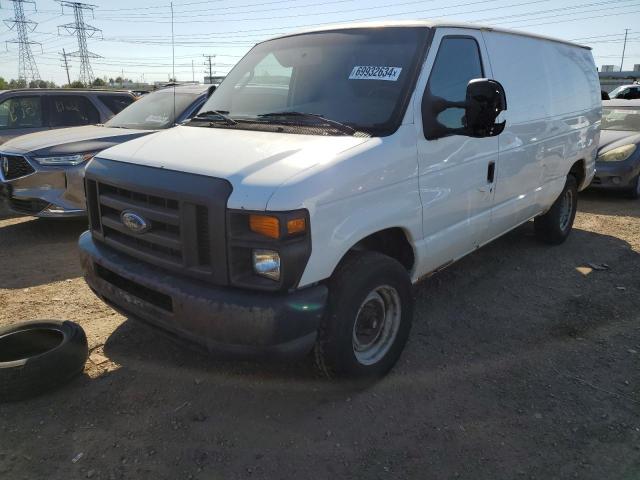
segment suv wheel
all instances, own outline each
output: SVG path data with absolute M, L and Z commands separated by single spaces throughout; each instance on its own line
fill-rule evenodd
M 563 191 L 547 213 L 535 218 L 534 223 L 536 236 L 542 241 L 549 244 L 560 244 L 564 242 L 569 235 L 571 231 L 577 210 L 577 183 L 576 178 L 572 175 L 568 175 Z
M 630 198 L 635 199 L 636 199 L 640 198 L 640 173 L 639 175 L 635 177 L 635 179 L 634 186 L 629 190 L 629 194 Z
M 322 373 L 329 378 L 339 376 L 361 378 L 382 376 L 390 370 L 399 358 L 409 335 L 413 313 L 412 287 L 407 271 L 398 261 L 377 252 L 354 252 L 339 266 L 330 281 L 328 309 L 320 329 L 315 349 L 316 364 Z

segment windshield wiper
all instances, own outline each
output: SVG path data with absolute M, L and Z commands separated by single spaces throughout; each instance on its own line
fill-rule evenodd
M 274 112 L 258 115 L 259 118 L 291 117 L 298 117 L 312 119 L 317 121 L 334 127 L 343 133 L 350 135 L 353 135 L 357 133 L 355 129 L 347 125 L 334 120 L 329 119 L 318 114 L 294 111 L 284 111 L 282 112 Z
M 230 112 L 226 111 L 207 110 L 196 115 L 192 120 L 198 119 L 210 121 L 214 121 L 210 116 L 216 116 L 227 124 L 230 125 L 237 125 L 237 122 L 227 115 Z

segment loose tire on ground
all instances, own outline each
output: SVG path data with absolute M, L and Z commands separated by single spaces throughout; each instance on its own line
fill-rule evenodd
M 577 210 L 577 179 L 572 175 L 568 175 L 564 189 L 548 212 L 534 219 L 535 232 L 538 239 L 548 244 L 557 245 L 563 243 L 570 234 L 574 221 Z
M 0 329 L 0 402 L 18 401 L 38 395 L 61 386 L 83 371 L 88 355 L 87 339 L 81 326 L 69 321 L 44 320 L 21 323 Z
M 321 373 L 328 377 L 375 378 L 386 374 L 395 364 L 403 351 L 410 331 L 413 313 L 412 285 L 407 271 L 399 262 L 385 255 L 375 252 L 362 251 L 351 253 L 339 266 L 329 282 L 329 299 L 326 313 L 320 329 L 314 352 L 316 363 Z

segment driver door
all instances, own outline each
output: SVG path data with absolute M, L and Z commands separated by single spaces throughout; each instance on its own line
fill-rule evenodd
M 497 137 L 478 138 L 456 135 L 430 140 L 425 139 L 421 115 L 424 92 L 429 91 L 431 95 L 459 102 L 465 101 L 467 84 L 474 78 L 493 78 L 481 32 L 456 28 L 437 29 L 416 90 L 415 119 L 417 138 L 420 192 L 423 206 L 423 229 L 425 240 L 425 247 L 429 253 L 422 271 L 432 271 L 468 253 L 487 241 L 497 175 L 499 142 Z M 448 127 L 462 128 L 465 110 L 461 108 L 449 108 L 437 116 L 438 121 Z

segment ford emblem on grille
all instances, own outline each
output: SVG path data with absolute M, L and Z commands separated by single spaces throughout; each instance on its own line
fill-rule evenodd
M 142 234 L 149 231 L 151 229 L 151 225 L 149 221 L 148 221 L 140 215 L 130 210 L 126 210 L 121 213 L 120 217 L 123 224 L 131 231 L 136 234 Z

